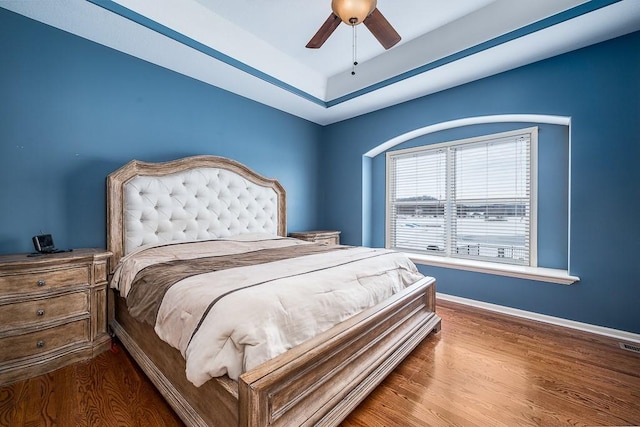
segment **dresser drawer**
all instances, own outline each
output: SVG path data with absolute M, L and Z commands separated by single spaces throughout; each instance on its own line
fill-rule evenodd
M 53 270 L 38 272 L 28 272 L 12 275 L 0 276 L 0 291 L 2 295 L 6 295 L 44 290 L 49 290 L 77 284 L 89 284 L 89 267 L 75 267 L 65 269 Z
M 33 356 L 52 351 L 65 346 L 89 341 L 89 319 L 72 322 L 50 328 L 16 336 L 11 336 L 0 339 L 0 362 L 4 362 L 29 356 Z
M 299 239 L 312 242 L 325 244 L 336 245 L 340 244 L 340 231 L 334 231 L 323 230 L 319 231 L 293 232 L 289 236 Z
M 89 290 L 43 299 L 31 300 L 10 304 L 0 305 L 0 319 L 4 319 L 0 327 L 0 332 L 18 327 L 30 326 L 34 324 L 62 319 L 79 314 L 89 313 Z
M 339 236 L 324 236 L 322 237 L 316 237 L 313 241 L 317 243 L 320 243 L 334 245 L 338 245 L 339 243 Z

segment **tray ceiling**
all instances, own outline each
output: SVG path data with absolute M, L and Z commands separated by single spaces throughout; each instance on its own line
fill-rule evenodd
M 442 90 L 635 31 L 640 30 L 640 1 L 634 0 L 406 0 L 402 1 L 378 0 L 378 8 L 403 38 L 399 44 L 386 51 L 363 25 L 358 26 L 356 43 L 358 63 L 355 76 L 351 76 L 352 28 L 342 23 L 320 49 L 306 49 L 305 45 L 331 13 L 330 0 L 233 0 L 57 0 L 1 0 L 0 6 L 31 18 L 270 106 L 320 124 L 332 123 Z

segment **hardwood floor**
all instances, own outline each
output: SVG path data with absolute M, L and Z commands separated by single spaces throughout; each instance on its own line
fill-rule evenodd
M 443 319 L 440 334 L 425 341 L 357 409 L 344 423 L 344 427 L 365 426 L 519 426 L 640 425 L 640 355 L 619 348 L 616 341 L 581 332 L 515 318 L 438 300 L 438 311 Z
M 640 354 L 620 349 L 616 341 L 580 332 L 505 316 L 446 302 L 439 301 L 438 311 L 442 319 L 442 331 L 424 341 L 343 423 L 344 427 L 404 426 L 506 426 L 539 425 L 545 426 L 616 425 L 640 425 Z M 39 377 L 0 388 L 0 426 L 179 426 L 183 425 L 124 350 L 114 353 L 107 351 L 90 362 L 73 365 Z
M 126 352 L 119 347 L 117 352 L 107 351 L 88 362 L 74 364 L 48 374 L 0 388 L 0 427 L 27 427 L 46 426 L 75 427 L 182 426 L 181 421 Z

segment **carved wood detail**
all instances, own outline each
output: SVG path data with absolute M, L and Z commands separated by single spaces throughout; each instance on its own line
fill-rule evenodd
M 74 362 L 87 359 L 109 347 L 110 338 L 107 332 L 106 309 L 106 262 L 112 253 L 99 249 L 79 249 L 70 252 L 29 257 L 25 254 L 0 256 L 0 316 L 3 320 L 0 330 L 0 385 L 42 374 Z

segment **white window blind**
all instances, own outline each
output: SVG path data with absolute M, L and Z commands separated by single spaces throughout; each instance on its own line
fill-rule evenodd
M 387 153 L 387 246 L 399 250 L 442 256 L 535 266 L 535 181 L 532 172 L 536 154 L 537 128 Z

